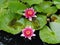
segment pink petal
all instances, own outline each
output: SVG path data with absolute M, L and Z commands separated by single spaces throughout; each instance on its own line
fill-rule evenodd
M 33 36 L 36 36 L 34 33 Z
M 31 37 L 28 37 L 29 40 L 31 40 Z
M 32 31 L 35 32 L 35 30 Z
M 33 13 L 36 14 L 36 12 Z
M 29 8 L 34 11 L 33 7 Z
M 29 18 L 29 21 L 32 21 L 32 18 Z
M 37 17 L 35 14 L 33 17 Z
M 22 34 L 20 35 L 24 37 L 24 34 Z
M 21 37 L 22 36 L 29 39 L 30 41 L 32 36 L 37 36 L 33 33 L 36 31 L 32 28 L 30 27 L 32 26 L 29 26 L 25 27 L 22 31 Z M 29 29 L 31 34 L 27 35 L 26 33 L 27 29 L 28 31 Z

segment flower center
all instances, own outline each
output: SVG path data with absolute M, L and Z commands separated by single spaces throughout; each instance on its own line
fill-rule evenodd
M 26 31 L 26 34 L 29 35 L 30 33 L 30 31 Z
M 32 15 L 32 11 L 28 11 L 28 14 L 31 15 Z

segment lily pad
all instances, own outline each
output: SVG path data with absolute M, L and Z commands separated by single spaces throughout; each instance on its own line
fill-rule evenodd
M 37 18 L 33 19 L 33 21 L 29 21 L 29 20 L 25 18 L 21 18 L 21 19 L 17 21 L 18 23 L 22 24 L 23 28 L 24 26 L 27 27 L 25 26 L 30 26 L 36 30 L 40 29 L 44 27 L 45 24 L 46 26 L 47 21 L 45 20 L 47 20 L 46 16 L 41 15 L 37 15 Z
M 60 0 L 53 0 L 53 2 L 56 6 L 59 10 L 60 8 Z
M 60 23 L 54 22 L 50 22 L 50 28 L 47 26 L 44 27 L 44 28 L 40 30 L 40 34 L 39 35 L 43 42 L 50 43 L 48 44 L 53 44 L 60 43 Z
M 21 32 L 22 29 L 21 26 L 18 23 L 16 23 L 14 21 L 13 19 L 17 16 L 9 11 L 8 10 L 2 9 L 0 10 L 0 30 L 2 30 L 12 34 L 17 34 L 17 33 Z M 13 25 L 11 26 L 10 23 L 12 24 L 13 23 Z M 18 18 L 19 16 L 17 17 Z M 12 21 L 13 20 L 13 21 Z M 15 23 L 15 24 L 14 24 Z
M 6 0 L 0 0 L 0 8 L 7 8 L 8 5 Z
M 54 6 L 50 6 L 54 3 L 47 1 L 45 2 L 44 0 L 44 2 L 38 5 L 35 5 L 34 7 L 36 11 L 41 13 L 41 12 L 49 14 L 52 14 L 56 12 L 57 10 L 58 9 Z
M 42 3 L 44 1 L 42 0 L 22 0 L 22 2 L 25 2 L 29 4 L 29 5 L 38 4 Z
M 23 11 L 27 8 L 26 5 L 25 5 L 22 3 L 18 1 L 19 2 L 15 1 L 14 2 L 12 1 L 8 3 L 8 9 L 9 9 L 13 12 L 17 13 L 18 10 L 22 11 L 23 9 Z

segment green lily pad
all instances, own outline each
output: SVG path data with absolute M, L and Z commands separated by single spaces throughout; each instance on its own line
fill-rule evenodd
M 60 43 L 60 23 L 56 22 L 51 22 L 50 25 L 51 28 L 55 35 L 56 35 L 57 41 L 56 43 Z
M 9 9 L 13 12 L 17 13 L 18 10 L 22 11 L 23 9 L 23 11 L 27 8 L 26 5 L 25 5 L 22 3 L 18 1 L 13 1 L 15 2 L 12 1 L 8 3 L 8 9 Z M 20 13 L 21 13 L 21 12 L 20 11 Z
M 59 10 L 60 8 L 60 4 L 56 4 L 56 6 Z
M 17 16 L 18 19 L 19 15 L 18 18 L 17 15 L 14 14 L 7 10 L 3 9 L 1 9 L 0 12 L 0 30 L 2 30 L 12 34 L 16 34 L 21 32 L 22 28 L 18 23 L 15 23 L 14 19 L 16 19 Z M 11 25 L 12 25 L 12 26 L 11 27 Z
M 8 0 L 8 2 L 13 1 L 20 1 L 18 0 Z
M 22 0 L 22 2 L 25 2 L 29 4 L 29 5 L 38 4 L 42 3 L 44 1 L 42 0 Z
M 46 1 L 44 1 L 44 2 L 38 5 L 35 5 L 34 7 L 37 12 L 40 12 L 45 11 L 43 10 L 51 6 L 52 4 L 52 2 Z
M 50 27 L 46 26 L 42 29 L 41 28 L 39 35 L 42 41 L 50 44 L 55 44 L 57 41 L 55 34 L 51 31 L 52 30 L 48 28 Z
M 57 10 L 58 9 L 54 6 L 50 6 L 54 3 L 47 1 L 45 3 L 45 1 L 39 5 L 35 5 L 34 7 L 36 11 L 41 13 L 41 12 L 49 14 L 52 14 L 56 12 Z
M 53 0 L 54 4 L 60 4 L 60 0 Z
M 56 6 L 59 10 L 60 8 L 60 0 L 53 0 L 53 2 Z
M 36 21 L 37 20 L 38 21 L 38 25 L 40 25 L 40 29 L 44 27 L 45 24 L 46 26 L 47 22 L 47 17 L 44 15 L 37 15 Z M 35 23 L 34 24 L 35 26 Z
M 60 36 L 60 33 L 59 35 L 60 31 L 60 23 L 54 22 L 50 22 L 50 26 L 53 32 L 58 36 Z
M 0 0 L 0 8 L 7 8 L 8 5 L 6 0 Z
M 26 26 L 24 27 L 29 26 L 30 26 L 34 29 L 37 30 L 43 28 L 46 23 L 47 23 L 46 18 L 47 20 L 46 16 L 41 15 L 37 15 L 37 18 L 36 18 L 31 21 L 29 21 L 29 20 L 25 18 L 21 18 L 21 19 L 17 21 L 18 23 L 22 24 L 22 27 Z
M 40 38 L 42 39 L 42 41 L 50 44 L 56 44 L 56 43 L 60 43 L 60 23 L 57 23 L 57 22 L 50 22 L 50 28 L 48 26 L 45 26 L 43 29 L 40 30 L 40 33 L 39 36 L 40 36 Z M 50 28 L 52 28 L 50 29 Z

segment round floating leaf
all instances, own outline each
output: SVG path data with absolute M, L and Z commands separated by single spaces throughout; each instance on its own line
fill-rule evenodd
M 35 5 L 34 7 L 37 12 L 43 12 L 44 10 L 45 9 L 51 6 L 52 4 L 52 2 L 46 1 L 44 1 L 44 2 L 38 5 Z
M 59 10 L 60 8 L 60 0 L 53 0 L 53 3 L 57 5 L 56 6 Z
M 34 20 L 34 17 L 32 21 L 27 20 L 29 19 L 22 18 L 16 22 L 18 22 L 18 23 L 22 24 L 22 27 L 26 26 L 24 27 L 29 26 L 30 26 L 35 29 L 37 30 L 43 28 L 43 26 L 47 23 L 46 18 L 47 20 L 46 16 L 41 15 L 37 15 L 37 16 Z
M 20 1 L 18 0 L 8 0 L 8 2 L 13 1 Z
M 57 41 L 55 34 L 51 31 L 52 30 L 48 28 L 50 27 L 45 26 L 42 30 L 41 28 L 39 35 L 42 41 L 50 44 L 54 44 L 58 42 Z
M 6 8 L 8 5 L 6 0 L 0 0 L 0 8 Z
M 16 21 L 15 22 L 16 16 L 18 19 L 19 15 L 18 18 L 17 15 L 14 14 L 9 11 L 5 10 L 6 9 L 1 9 L 0 12 L 0 30 L 2 30 L 12 34 L 16 34 L 20 32 L 21 32 L 22 28 L 18 23 L 15 23 Z
M 60 43 L 60 23 L 55 22 L 51 22 L 50 25 L 51 28 L 55 35 L 56 35 L 57 41 L 56 43 Z
M 60 0 L 53 0 L 54 4 L 60 4 Z
M 34 7 L 36 11 L 41 13 L 41 12 L 49 14 L 52 14 L 56 12 L 57 10 L 58 9 L 54 6 L 50 6 L 52 5 L 52 2 L 46 1 L 48 2 L 44 2 L 39 5 L 35 5 Z
M 40 34 L 39 35 L 40 35 L 40 38 L 42 39 L 42 41 L 50 44 L 56 44 L 56 43 L 60 43 L 60 23 L 57 23 L 57 22 L 50 22 L 50 28 L 46 26 L 44 28 L 40 30 Z M 52 28 L 50 29 L 50 28 Z
M 14 12 L 17 12 L 19 10 L 23 10 L 23 11 L 27 8 L 26 5 L 25 5 L 22 3 L 18 1 L 19 2 L 16 1 L 12 2 L 14 1 L 8 3 L 8 9 L 9 9 Z
M 54 22 L 50 22 L 50 26 L 53 32 L 57 35 L 59 40 L 60 40 L 59 38 L 60 36 L 60 23 Z
M 37 20 L 38 21 L 38 25 L 40 25 L 40 29 L 44 27 L 45 24 L 46 26 L 47 21 L 47 17 L 44 15 L 37 15 L 36 21 Z
M 56 6 L 59 10 L 60 8 L 60 4 L 56 4 Z
M 54 6 L 46 8 L 44 13 L 51 14 L 56 13 L 57 12 L 57 8 Z
M 44 1 L 42 0 L 22 0 L 22 2 L 25 2 L 29 4 L 29 5 L 38 4 L 42 3 Z

